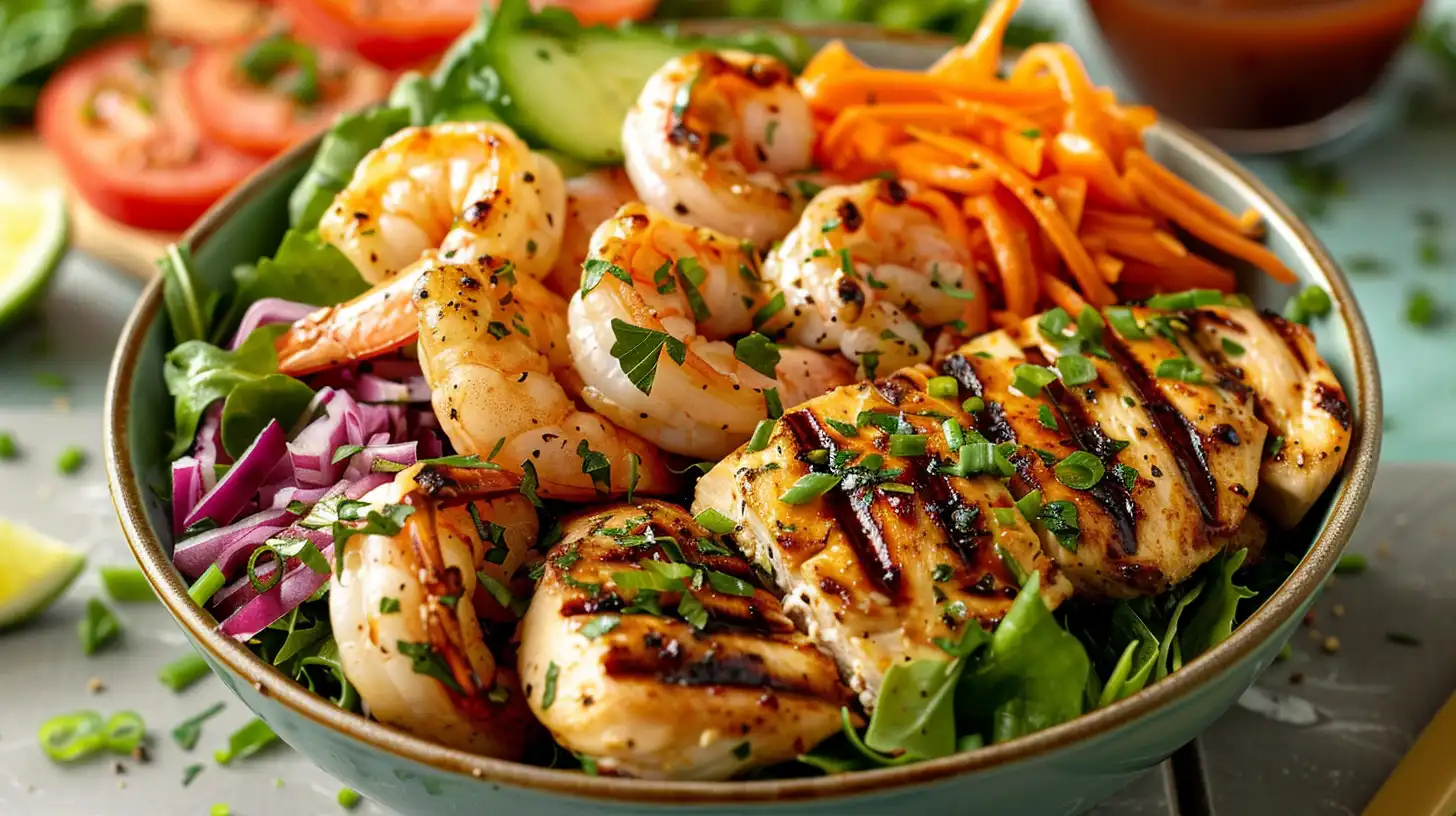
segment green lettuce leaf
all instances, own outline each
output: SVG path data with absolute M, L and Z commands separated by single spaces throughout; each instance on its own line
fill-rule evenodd
M 245 424 L 259 422 L 258 413 L 270 413 L 286 427 L 294 425 L 300 416 L 277 416 L 269 412 L 281 411 L 280 406 L 297 403 L 284 398 L 265 397 L 250 389 L 278 389 L 300 394 L 299 388 L 308 389 L 302 383 L 281 385 L 276 372 L 279 363 L 273 341 L 288 328 L 284 323 L 257 328 L 235 351 L 230 352 L 199 340 L 186 341 L 166 354 L 163 374 L 168 391 L 174 398 L 174 439 L 169 458 L 174 459 L 186 452 L 192 444 L 200 418 L 209 406 L 219 400 L 228 400 L 241 386 L 253 406 L 245 411 L 235 410 L 234 415 L 245 418 Z M 243 431 L 238 429 L 233 434 L 240 437 Z M 225 402 L 223 414 L 229 413 Z
M 408 108 L 384 107 L 371 109 L 341 117 L 324 137 L 311 165 L 290 196 L 289 212 L 292 223 L 296 229 L 311 230 L 315 227 L 337 193 L 347 185 L 357 165 L 369 151 L 377 147 L 389 136 L 410 124 L 411 112 Z
M 983 650 L 979 661 L 963 673 L 956 692 L 956 711 L 965 726 L 961 730 L 982 732 L 988 722 L 993 742 L 1004 741 L 1073 719 L 1082 713 L 1091 662 L 1081 642 L 1058 624 L 1039 594 L 1040 575 L 1033 574 L 992 636 L 989 650 Z
M 221 418 L 221 439 L 225 450 L 234 457 L 240 456 L 272 420 L 276 419 L 284 429 L 291 428 L 302 416 L 315 396 L 314 391 L 302 382 L 286 375 L 274 373 L 266 375 L 258 379 L 242 381 L 227 395 Z
M 333 305 L 350 299 L 366 291 L 369 285 L 349 260 L 333 245 L 325 243 L 314 233 L 305 233 L 293 228 L 287 232 L 273 257 L 261 259 L 257 264 L 238 266 L 233 272 L 236 288 L 229 317 L 235 321 L 253 303 L 263 298 L 274 297 L 317 306 Z
M 168 321 L 175 343 L 214 340 L 215 318 L 224 295 L 203 281 L 194 272 L 190 247 L 175 243 L 168 246 L 163 255 L 156 262 L 163 279 L 164 306 L 168 316 Z

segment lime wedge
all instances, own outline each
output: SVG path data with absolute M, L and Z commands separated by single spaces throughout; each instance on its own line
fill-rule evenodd
M 69 221 L 64 193 L 56 187 L 28 190 L 0 185 L 0 327 L 23 314 L 39 300 L 66 250 L 68 241 Z
M 65 590 L 85 567 L 86 557 L 66 544 L 16 523 L 0 518 L 0 630 L 20 623 L 45 611 Z

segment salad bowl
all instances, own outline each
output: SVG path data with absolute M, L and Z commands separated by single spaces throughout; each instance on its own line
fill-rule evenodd
M 1284 584 L 1225 641 L 1160 681 L 1123 700 L 1027 736 L 932 761 L 827 777 L 716 782 L 660 782 L 595 776 L 496 760 L 445 747 L 348 712 L 303 688 L 218 629 L 214 619 L 189 599 L 186 584 L 172 564 L 173 539 L 165 505 L 150 489 L 166 472 L 171 403 L 161 376 L 167 333 L 161 280 L 148 287 L 125 328 L 113 364 L 106 405 L 106 459 L 112 495 L 132 551 L 166 606 L 230 690 L 302 755 L 371 799 L 407 814 L 646 812 L 690 809 L 696 813 L 897 813 L 912 807 L 954 812 L 1068 814 L 1084 812 L 1174 753 L 1222 715 L 1278 655 L 1334 567 L 1364 508 L 1373 481 L 1380 442 L 1381 400 L 1374 351 L 1353 293 L 1329 255 L 1303 224 L 1258 181 L 1211 145 L 1175 124 L 1163 122 L 1145 134 L 1151 155 L 1233 212 L 1253 208 L 1267 225 L 1269 247 L 1307 284 L 1326 288 L 1335 308 L 1315 327 L 1320 349 L 1350 394 L 1355 433 L 1342 475 L 1286 543 L 1304 555 Z M 233 267 L 272 252 L 288 225 L 288 195 L 308 167 L 317 139 L 275 160 L 210 211 L 183 238 L 202 277 L 219 283 Z M 880 33 L 869 28 L 799 28 L 812 45 L 839 38 L 870 62 L 916 69 L 930 63 L 949 43 L 937 37 Z M 1241 287 L 1259 307 L 1278 309 L 1292 291 L 1262 276 L 1241 275 Z

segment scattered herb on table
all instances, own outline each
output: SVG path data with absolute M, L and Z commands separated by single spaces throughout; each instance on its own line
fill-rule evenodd
M 59 472 L 64 475 L 73 475 L 79 472 L 84 466 L 87 460 L 87 455 L 83 448 L 76 446 L 70 446 L 63 450 L 58 457 L 56 465 Z
M 87 603 L 86 611 L 83 617 L 78 623 L 78 633 L 83 653 L 89 656 L 108 644 L 121 634 L 121 624 L 111 610 L 97 598 L 90 598 Z
M 1355 553 L 1349 553 L 1341 556 L 1334 569 L 1335 575 L 1358 575 L 1368 570 L 1368 560 L 1363 554 Z
M 0 432 L 0 460 L 13 460 L 19 457 L 19 449 L 12 434 L 8 432 Z
M 1405 314 L 1407 321 L 1416 328 L 1430 328 L 1435 326 L 1439 319 L 1439 311 L 1434 296 L 1427 290 L 1423 288 L 1417 288 L 1408 293 L 1406 301 Z

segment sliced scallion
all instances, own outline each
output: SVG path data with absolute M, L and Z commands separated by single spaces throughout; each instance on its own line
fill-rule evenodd
M 928 436 L 913 434 L 892 434 L 890 437 L 889 452 L 892 456 L 911 457 L 924 456 L 927 450 Z
M 810 473 L 803 476 L 788 490 L 783 493 L 779 498 L 781 502 L 792 505 L 803 505 L 822 495 L 837 486 L 843 478 L 839 475 L 824 473 Z
M 942 399 L 955 399 L 959 393 L 959 384 L 954 377 L 946 376 L 935 376 L 928 381 L 927 391 L 931 397 Z
M 99 568 L 99 577 L 107 593 L 113 600 L 124 603 L 153 602 L 157 601 L 157 597 L 141 570 L 131 567 L 103 566 Z
M 210 674 L 210 668 L 205 659 L 195 652 L 191 652 L 161 667 L 158 672 L 158 680 L 174 692 L 180 692 Z
M 206 570 L 188 590 L 189 597 L 200 606 L 205 606 L 214 594 L 223 587 L 226 581 L 225 577 L 217 565 L 213 564 Z
M 1085 451 L 1075 451 L 1054 466 L 1054 472 L 1058 481 L 1069 487 L 1079 490 L 1088 490 L 1100 482 L 1105 473 L 1105 467 L 1097 457 Z

